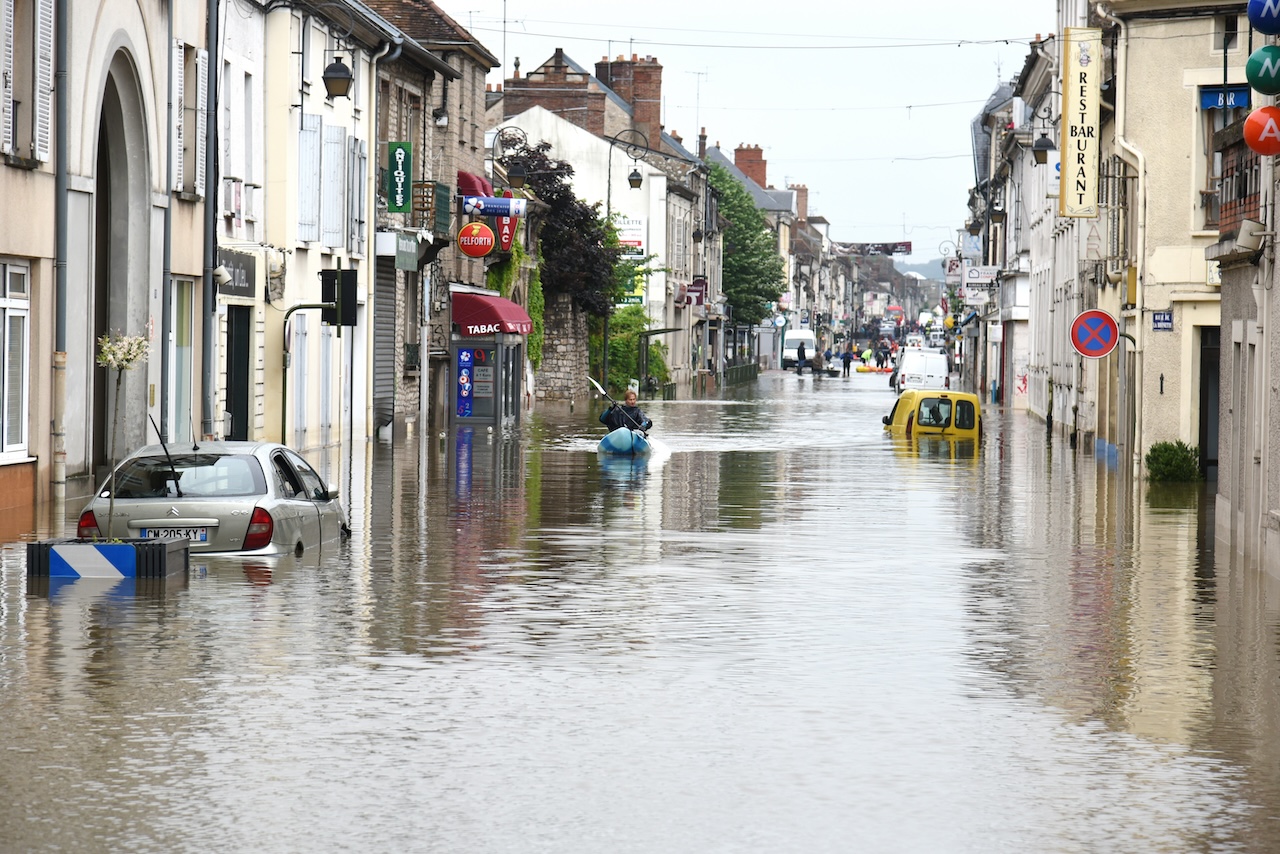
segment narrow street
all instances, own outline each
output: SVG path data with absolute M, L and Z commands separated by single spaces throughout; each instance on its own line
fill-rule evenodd
M 349 502 L 354 538 L 340 549 L 272 564 L 217 557 L 195 560 L 190 576 L 158 589 L 127 591 L 85 581 L 29 590 L 21 543 L 0 550 L 0 745 L 7 769 L 0 827 L 5 850 L 338 850 L 464 852 L 891 851 L 1192 852 L 1280 850 L 1280 657 L 1277 648 L 1280 587 L 1273 578 L 1214 559 L 1211 485 L 1160 489 L 1123 478 L 1028 417 L 987 407 L 980 450 L 890 440 L 880 423 L 895 399 L 883 374 L 812 378 L 773 370 L 754 383 L 701 399 L 641 401 L 661 448 L 651 460 L 597 459 L 598 409 L 540 407 L 510 439 L 478 431 L 361 448 L 352 457 L 309 455 Z

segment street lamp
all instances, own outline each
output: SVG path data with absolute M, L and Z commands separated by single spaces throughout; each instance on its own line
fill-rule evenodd
M 347 97 L 353 81 L 352 71 L 344 64 L 340 55 L 335 55 L 333 60 L 325 69 L 322 75 L 322 79 L 327 93 L 330 98 Z
M 495 129 L 489 153 L 492 174 L 496 178 L 498 172 L 497 168 L 499 159 L 505 157 L 508 147 L 514 149 L 527 148 L 528 140 L 526 132 L 518 126 L 505 126 Z M 520 189 L 525 186 L 529 173 L 522 161 L 518 159 L 512 159 L 506 166 L 507 186 L 513 189 Z
M 1033 158 L 1036 165 L 1043 165 L 1047 163 L 1049 153 L 1056 150 L 1056 146 L 1049 138 L 1047 132 L 1042 131 L 1039 138 L 1035 142 L 1032 147 Z
M 612 156 L 614 148 L 621 145 L 633 162 L 633 169 L 627 178 L 631 189 L 639 189 L 643 182 L 643 177 L 636 164 L 639 159 L 648 149 L 648 140 L 645 134 L 633 128 L 626 128 L 611 136 L 605 137 L 610 146 L 607 161 L 606 190 L 606 219 L 611 222 L 612 212 L 611 202 L 612 180 Z M 608 363 L 609 349 L 609 323 L 612 305 L 605 314 L 603 328 L 602 385 L 607 389 L 609 385 Z

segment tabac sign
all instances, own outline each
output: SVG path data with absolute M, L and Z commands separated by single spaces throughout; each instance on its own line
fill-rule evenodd
M 1101 30 L 1097 28 L 1068 28 L 1064 29 L 1063 101 L 1061 114 L 1059 216 L 1085 218 L 1098 217 L 1098 169 L 1100 146 L 1100 80 L 1103 73 L 1101 49 Z

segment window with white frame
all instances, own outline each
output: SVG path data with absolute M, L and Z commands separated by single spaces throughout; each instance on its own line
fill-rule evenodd
M 0 153 L 37 161 L 49 161 L 51 152 L 54 36 L 54 0 L 0 0 Z
M 29 268 L 25 263 L 0 259 L 0 372 L 0 400 L 4 404 L 0 408 L 0 459 L 27 456 L 30 377 L 29 352 L 29 307 L 30 299 Z
M 209 54 L 206 50 L 187 45 L 179 39 L 172 43 L 175 102 L 173 111 L 174 123 L 170 133 L 173 168 L 173 191 L 178 192 L 189 192 L 201 197 L 205 195 L 208 87 Z
M 345 126 L 324 124 L 321 116 L 303 113 L 299 134 L 298 159 L 298 242 L 318 242 L 333 249 L 344 248 L 355 254 L 365 254 L 365 231 L 367 196 L 365 179 L 368 169 L 367 142 L 348 135 Z

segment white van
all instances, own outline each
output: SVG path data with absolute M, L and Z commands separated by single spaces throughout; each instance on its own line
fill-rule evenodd
M 950 364 L 948 355 L 940 352 L 916 349 L 904 351 L 896 374 L 895 389 L 899 394 L 905 389 L 950 389 Z
M 786 331 L 784 338 L 782 356 L 782 369 L 788 370 L 796 366 L 797 345 L 803 341 L 805 348 L 806 363 L 813 356 L 816 346 L 816 339 L 814 333 L 807 329 L 795 329 Z

